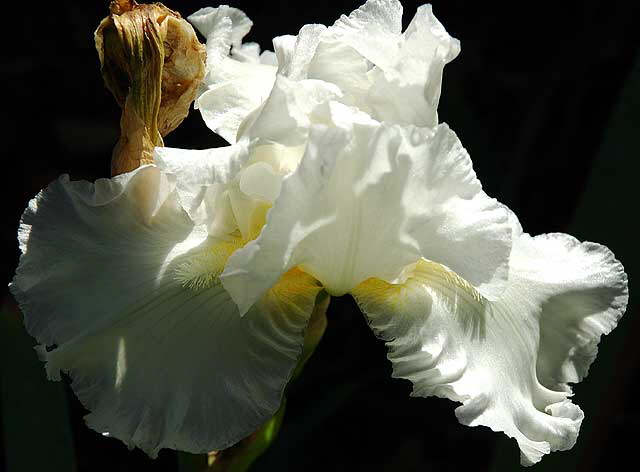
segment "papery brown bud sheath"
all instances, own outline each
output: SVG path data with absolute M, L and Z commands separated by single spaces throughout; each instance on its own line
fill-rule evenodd
M 111 91 L 122 110 L 120 125 L 121 136 L 113 151 L 110 174 L 115 175 L 130 171 L 144 164 L 153 163 L 153 147 L 163 145 L 162 138 L 178 126 L 187 115 L 205 72 L 205 47 L 198 41 L 195 31 L 179 14 L 159 3 L 149 4 L 138 4 L 133 0 L 113 0 L 110 5 L 110 15 L 101 22 L 95 33 L 95 42 L 106 87 Z

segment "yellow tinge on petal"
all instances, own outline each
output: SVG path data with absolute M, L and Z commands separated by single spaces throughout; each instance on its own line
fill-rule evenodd
M 376 278 L 370 278 L 362 282 L 351 291 L 352 294 L 360 304 L 370 307 L 385 307 L 385 311 L 405 313 L 410 318 L 414 316 L 425 316 L 422 303 L 417 303 L 416 297 L 424 297 L 424 291 L 419 289 L 425 287 L 438 290 L 451 295 L 447 300 L 452 304 L 462 297 L 468 306 L 476 307 L 479 317 L 482 313 L 482 309 L 486 303 L 486 299 L 472 286 L 465 280 L 441 264 L 423 259 L 406 268 L 402 283 L 392 283 Z M 412 313 L 418 307 L 418 311 Z
M 259 235 L 262 229 L 266 222 L 266 218 L 268 210 L 273 206 L 270 202 L 258 202 L 255 207 L 251 213 L 249 224 L 248 241 L 256 239 Z
M 245 199 L 251 202 L 245 206 L 244 210 L 246 220 L 241 228 L 232 234 L 226 236 L 227 239 L 217 240 L 209 245 L 204 249 L 187 256 L 184 262 L 180 263 L 175 270 L 175 277 L 183 286 L 196 290 L 208 288 L 220 282 L 219 278 L 222 273 L 229 258 L 236 250 L 241 248 L 252 240 L 258 237 L 266 221 L 267 212 L 273 206 L 270 202 L 253 199 Z M 285 274 L 282 279 L 290 278 L 294 276 Z M 238 211 L 234 216 L 238 219 Z M 299 274 L 304 274 L 301 270 Z
M 301 306 L 309 300 L 313 300 L 322 288 L 320 282 L 310 275 L 297 268 L 292 268 L 282 276 L 277 284 L 269 290 L 265 296 L 265 301 L 267 305 L 275 309 L 279 307 L 288 306 L 289 308 L 297 306 Z
M 240 238 L 235 238 L 228 241 L 221 241 L 217 242 L 205 249 L 187 257 L 185 261 L 178 265 L 175 272 L 176 279 L 184 286 L 195 290 L 208 288 L 219 283 L 219 277 L 223 270 L 227 260 L 234 251 L 242 246 L 245 242 Z

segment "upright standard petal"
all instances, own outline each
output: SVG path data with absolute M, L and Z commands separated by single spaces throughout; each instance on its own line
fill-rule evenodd
M 242 45 L 241 40 L 252 24 L 240 10 L 225 6 L 200 10 L 189 18 L 207 38 L 208 58 L 207 90 L 195 101 L 207 125 L 231 143 L 246 133 L 283 144 L 304 141 L 310 124 L 309 115 L 317 102 L 337 99 L 347 105 L 357 107 L 379 121 L 433 128 L 438 123 L 437 112 L 444 66 L 456 57 L 460 50 L 459 42 L 448 34 L 428 5 L 419 8 L 406 31 L 402 32 L 402 5 L 396 0 L 370 0 L 348 16 L 343 15 L 330 27 L 314 24 L 303 26 L 297 35 L 278 36 L 273 41 L 275 53 L 263 59 L 257 45 Z
M 301 351 L 303 332 L 320 288 L 317 282 L 305 274 L 286 273 L 243 319 L 239 317 L 236 306 L 217 280 L 229 255 L 242 243 L 230 236 L 225 240 L 210 238 L 204 225 L 196 225 L 181 205 L 173 177 L 150 165 L 112 179 L 96 181 L 96 185 L 60 178 L 32 200 L 23 217 L 19 235 L 23 253 L 11 289 L 24 312 L 26 329 L 42 344 L 39 348 L 51 379 L 60 379 L 60 371 L 70 374 L 73 389 L 90 413 L 86 419 L 88 426 L 146 450 L 152 456 L 165 447 L 200 453 L 229 446 L 254 431 L 278 409 L 285 386 Z
M 364 110 L 367 111 L 364 97 L 371 84 L 366 75 L 372 64 L 347 42 L 341 40 L 333 29 L 337 27 L 328 28 L 323 25 L 311 24 L 302 27 L 297 36 L 289 35 L 275 37 L 273 41 L 276 56 L 278 60 L 278 75 L 283 76 L 293 81 L 301 81 L 307 79 L 321 80 L 338 86 L 344 93 L 344 100 L 351 105 L 365 106 Z M 361 37 L 364 41 L 372 39 Z
M 195 102 L 195 107 L 199 109 L 207 126 L 232 144 L 236 142 L 238 130 L 247 116 L 258 108 L 268 97 L 274 81 L 277 67 L 261 59 L 257 45 L 244 47 L 241 40 L 250 30 L 252 23 L 241 10 L 224 5 L 216 8 L 203 8 L 187 18 L 206 37 L 207 59 L 207 69 L 204 81 L 205 89 Z
M 240 10 L 226 5 L 222 5 L 216 8 L 210 7 L 202 8 L 191 15 L 187 18 L 207 40 L 206 48 L 207 52 L 207 64 L 211 66 L 217 66 L 230 52 L 231 48 L 240 48 L 244 37 L 250 30 L 254 23 Z M 210 70 L 210 73 L 217 74 L 217 70 Z
M 377 119 L 397 123 L 414 124 L 420 126 L 435 126 L 438 122 L 437 108 L 439 103 L 444 66 L 458 55 L 460 48 L 458 40 L 451 37 L 433 14 L 431 5 L 420 6 L 404 34 L 400 50 L 392 67 L 381 67 L 372 71 L 370 77 L 372 84 L 368 96 L 368 103 Z
M 276 56 L 278 59 L 278 74 L 286 77 L 292 80 L 302 80 L 308 78 L 308 68 L 316 52 L 317 47 L 322 35 L 327 29 L 324 25 L 314 24 L 302 26 L 297 36 L 286 36 L 274 38 L 273 42 Z
M 370 0 L 347 16 L 343 15 L 335 22 L 331 29 L 342 41 L 352 47 L 373 64 L 384 69 L 392 67 L 395 61 L 395 57 L 400 47 L 402 27 L 402 17 L 403 9 L 401 3 L 397 0 Z
M 268 98 L 259 110 L 257 114 L 246 121 L 246 131 L 240 131 L 254 139 L 258 138 L 286 146 L 300 146 L 306 143 L 310 128 L 313 122 L 313 112 L 320 106 L 340 97 L 342 94 L 339 88 L 333 84 L 319 80 L 308 79 L 296 81 L 291 80 L 279 74 Z
M 348 45 L 374 65 L 367 73 L 368 86 L 366 95 L 362 98 L 361 90 L 364 82 L 350 71 L 351 83 L 346 85 L 355 92 L 357 104 L 378 120 L 393 123 L 433 127 L 438 123 L 437 112 L 444 66 L 455 58 L 460 50 L 459 40 L 451 37 L 434 15 L 430 4 L 419 7 L 407 30 L 402 35 L 401 30 L 402 7 L 397 0 L 370 0 L 348 17 L 342 16 L 325 34 L 327 43 L 336 42 Z M 330 75 L 323 73 L 323 77 L 331 80 Z M 359 84 L 354 87 L 350 84 Z
M 592 243 L 580 243 L 566 234 L 534 236 L 516 234 L 512 254 L 508 287 L 499 300 L 490 303 L 463 279 L 440 265 L 424 261 L 418 263 L 406 283 L 395 285 L 374 279 L 363 282 L 353 293 L 376 334 L 387 342 L 394 377 L 410 379 L 414 386 L 413 396 L 439 396 L 462 402 L 455 412 L 461 423 L 472 426 L 483 425 L 516 439 L 521 451 L 522 465 L 534 464 L 550 451 L 570 449 L 575 443 L 583 416 L 582 411 L 568 399 L 571 390 L 567 383 L 580 380 L 593 359 L 599 338 L 610 331 L 625 311 L 627 299 L 627 281 L 622 266 L 605 247 Z
M 397 0 L 371 0 L 348 16 L 342 16 L 329 28 L 319 25 L 305 25 L 296 36 L 284 36 L 273 39 L 279 65 L 278 74 L 294 81 L 313 79 L 334 84 L 340 88 L 340 101 L 348 105 L 356 106 L 377 120 L 391 123 L 433 127 L 438 123 L 437 112 L 444 66 L 456 57 L 460 49 L 459 42 L 450 36 L 434 15 L 430 5 L 420 6 L 406 31 L 402 33 L 401 27 L 402 7 Z
M 337 116 L 332 127 L 313 126 L 306 152 L 298 169 L 284 180 L 280 195 L 268 215 L 267 222 L 260 236 L 232 256 L 220 279 L 244 313 L 285 271 L 297 266 L 318 279 L 331 295 L 345 294 L 367 278 L 376 277 L 390 281 L 402 276 L 403 269 L 423 257 L 442 263 L 464 275 L 484 294 L 495 297 L 503 288 L 506 277 L 511 234 L 506 211 L 483 193 L 473 171 L 469 157 L 453 132 L 443 124 L 435 130 L 383 125 L 371 120 L 354 124 L 346 118 L 343 129 L 336 125 Z M 349 112 L 346 107 L 338 107 L 345 113 Z

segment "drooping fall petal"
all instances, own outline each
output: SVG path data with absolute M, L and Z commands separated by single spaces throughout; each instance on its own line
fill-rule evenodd
M 368 280 L 354 290 L 354 295 L 376 334 L 387 342 L 394 377 L 412 380 L 414 396 L 441 396 L 464 404 L 455 410 L 460 423 L 472 426 L 481 425 L 503 432 L 518 441 L 523 466 L 534 464 L 551 451 L 568 449 L 574 446 L 584 414 L 569 398 L 571 391 L 569 384 L 581 380 L 595 356 L 596 346 L 602 334 L 610 333 L 625 310 L 627 301 L 627 278 L 621 265 L 606 247 L 592 243 L 581 243 L 566 234 L 551 234 L 532 237 L 516 229 L 510 265 L 509 285 L 498 301 L 489 302 L 459 276 L 440 265 L 425 261 L 418 262 L 405 284 L 392 285 L 375 278 Z
M 95 184 L 72 182 L 65 175 L 34 198 L 24 213 L 20 229 L 22 256 L 11 289 L 20 304 L 28 331 L 42 344 L 39 348 L 50 378 L 60 380 L 60 371 L 69 374 L 75 392 L 90 413 L 85 419 L 91 428 L 118 438 L 154 456 L 165 447 L 200 453 L 229 446 L 249 434 L 272 416 L 279 407 L 283 390 L 300 355 L 305 327 L 313 309 L 315 298 L 321 287 L 310 275 L 294 272 L 283 276 L 243 319 L 238 316 L 237 307 L 217 280 L 229 254 L 243 243 L 231 237 L 223 240 L 210 237 L 205 224 L 196 225 L 182 205 L 174 177 L 150 165 L 109 180 L 99 180 Z

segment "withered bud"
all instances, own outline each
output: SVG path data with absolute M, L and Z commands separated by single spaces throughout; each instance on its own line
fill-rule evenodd
M 95 33 L 95 42 L 106 87 L 111 91 L 122 110 L 120 125 L 121 136 L 113 151 L 111 173 L 115 175 L 130 171 L 141 165 L 153 162 L 153 147 L 163 145 L 162 138 L 177 127 L 187 115 L 205 72 L 205 47 L 198 40 L 193 27 L 178 14 L 159 3 L 149 4 L 139 4 L 133 0 L 113 0 L 110 5 L 110 15 L 101 22 Z

